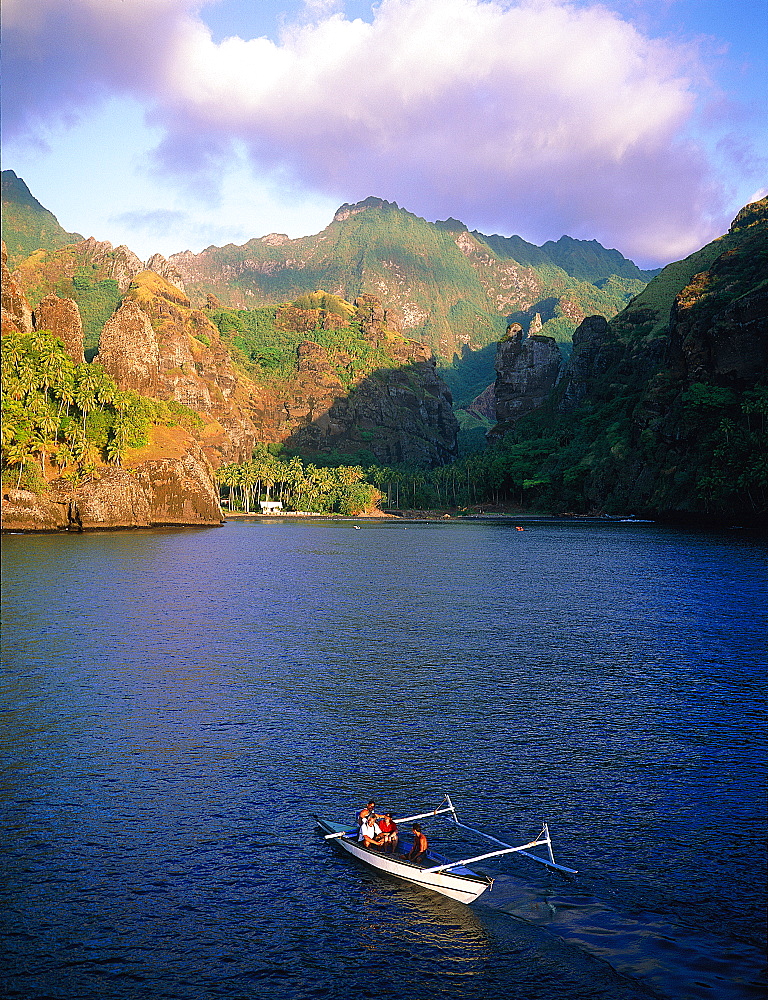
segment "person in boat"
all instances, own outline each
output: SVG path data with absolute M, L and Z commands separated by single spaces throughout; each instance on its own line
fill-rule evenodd
M 419 824 L 414 823 L 412 827 L 413 833 L 413 845 L 410 851 L 406 856 L 407 860 L 418 862 L 424 860 L 428 849 L 428 841 Z
M 391 812 L 387 811 L 378 821 L 380 832 L 374 841 L 375 846 L 380 847 L 384 850 L 393 853 L 396 851 L 398 840 L 398 827 L 394 820 Z
M 357 813 L 357 825 L 360 826 L 367 817 L 371 817 L 375 821 L 381 818 L 375 813 L 375 801 L 371 800 Z
M 381 832 L 374 813 L 368 813 L 362 820 L 360 826 L 358 836 L 358 842 L 362 842 L 364 847 L 377 846 L 376 841 Z

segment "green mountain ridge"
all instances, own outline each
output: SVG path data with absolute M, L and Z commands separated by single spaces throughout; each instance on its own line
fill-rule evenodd
M 672 519 L 709 518 L 720 523 L 730 520 L 765 528 L 768 516 L 768 198 L 744 208 L 727 233 L 682 261 L 668 265 L 628 307 L 609 321 L 591 318 L 577 330 L 570 363 L 546 404 L 515 424 L 498 426 L 492 433 L 498 444 L 482 460 L 506 469 L 506 484 L 528 485 L 530 502 L 578 513 L 631 511 Z
M 498 251 L 455 219 L 430 223 L 379 198 L 341 207 L 325 231 L 297 241 L 276 233 L 236 246 L 177 254 L 167 263 L 181 281 L 148 271 L 126 248 L 91 241 L 31 253 L 7 281 L 11 325 L 25 322 L 19 298 L 26 293 L 32 306 L 51 291 L 78 301 L 91 338 L 107 314 L 122 301 L 152 317 L 172 400 L 209 395 L 207 446 L 221 450 L 217 412 L 240 441 L 283 440 L 284 386 L 297 377 L 304 387 L 289 402 L 308 442 L 334 445 L 345 411 L 350 420 L 342 451 L 397 464 L 394 468 L 372 466 L 365 474 L 391 498 L 403 490 L 414 507 L 512 502 L 537 511 L 694 518 L 765 526 L 768 503 L 768 198 L 743 208 L 728 232 L 681 261 L 670 263 L 647 284 L 597 244 L 563 238 L 547 248 L 582 279 L 517 237 L 496 237 Z M 440 370 L 459 404 L 482 395 L 473 410 L 458 412 L 466 443 L 458 442 L 458 461 L 407 464 L 412 458 L 393 449 L 382 459 L 376 452 L 385 426 L 371 406 L 407 390 L 420 420 L 423 404 L 442 398 L 446 410 L 432 414 L 438 427 L 454 415 L 428 351 L 413 341 L 420 339 L 446 346 Z M 533 349 L 558 355 L 547 334 L 560 343 L 566 358 L 549 396 L 531 412 L 493 429 L 491 448 L 466 447 L 468 436 L 479 446 L 501 397 L 487 387 L 500 356 L 495 347 L 509 322 L 521 324 Z M 344 331 L 347 313 L 361 308 L 369 295 L 374 326 Z M 349 391 L 361 376 L 372 393 L 370 404 Z M 126 348 L 144 359 L 125 326 Z M 508 350 L 511 365 L 534 355 Z M 396 351 L 390 359 L 378 355 L 385 341 Z M 82 412 L 83 428 L 102 419 Z M 539 261 L 526 264 L 509 255 L 513 251 Z M 363 425 L 354 408 L 369 408 Z M 519 329 L 504 343 L 522 342 Z M 414 439 L 428 436 L 414 423 Z M 401 433 L 401 413 L 390 430 Z M 262 436 L 274 424 L 276 438 Z M 327 396 L 316 406 L 319 386 Z M 63 238 L 51 229 L 44 238 Z
M 573 331 L 585 315 L 613 316 L 644 288 L 648 275 L 616 251 L 567 237 L 538 248 L 517 237 L 482 236 L 453 219 L 432 223 L 383 199 L 371 197 L 359 203 L 342 205 L 327 228 L 316 234 L 293 240 L 277 233 L 253 239 L 241 246 L 210 247 L 196 255 L 188 251 L 172 255 L 169 262 L 180 274 L 191 300 L 202 306 L 212 294 L 222 306 L 243 309 L 284 303 L 321 289 L 351 301 L 362 294 L 375 294 L 385 305 L 393 323 L 411 338 L 426 343 L 435 353 L 458 406 L 465 405 L 494 380 L 493 368 L 483 351 L 478 365 L 466 365 L 470 355 L 496 343 L 512 320 L 556 339 L 567 356 Z M 11 268 L 39 248 L 54 251 L 80 238 L 64 232 L 51 213 L 44 209 L 12 171 L 3 171 L 4 230 Z
M 573 330 L 587 314 L 614 315 L 645 287 L 647 275 L 616 251 L 608 251 L 593 242 L 562 239 L 548 249 L 534 247 L 517 238 L 485 237 L 453 219 L 432 223 L 380 198 L 369 198 L 355 205 L 343 204 L 328 227 L 318 234 L 294 240 L 274 233 L 240 246 L 211 247 L 199 254 L 174 254 L 169 261 L 182 275 L 187 292 L 200 303 L 211 293 L 224 305 L 240 309 L 279 303 L 321 288 L 351 301 L 365 292 L 378 296 L 409 337 L 427 343 L 436 354 L 458 404 L 470 402 L 469 385 L 456 375 L 465 349 L 479 350 L 499 340 L 511 320 L 527 329 L 539 318 L 542 334 L 552 336 L 568 350 Z M 492 367 L 487 368 L 485 386 L 493 380 Z
M 613 276 L 648 282 L 659 273 L 659 269 L 643 271 L 621 254 L 618 250 L 605 248 L 595 240 L 587 241 L 577 240 L 565 235 L 557 241 L 547 241 L 541 247 L 528 243 L 518 236 L 506 237 L 495 235 L 487 236 L 475 231 L 471 235 L 484 242 L 500 257 L 513 259 L 520 263 L 535 266 L 545 264 L 554 264 L 566 272 L 570 277 L 596 284 Z
M 11 170 L 2 170 L 2 192 L 3 236 L 7 249 L 9 266 L 13 268 L 37 249 L 57 249 L 80 241 L 84 238 L 76 233 L 68 233 L 61 227 L 53 213 L 46 209 L 31 193 L 25 182 Z

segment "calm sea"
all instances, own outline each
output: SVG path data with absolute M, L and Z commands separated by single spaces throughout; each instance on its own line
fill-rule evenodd
M 114 1000 L 361 997 L 664 1000 L 756 998 L 765 994 L 766 683 L 768 564 L 765 544 L 745 533 L 680 531 L 647 524 L 526 522 L 521 532 L 513 524 L 290 521 L 230 522 L 221 528 L 3 538 L 2 776 L 1 992 L 8 999 Z M 557 860 L 580 871 L 573 880 L 517 858 L 478 865 L 497 880 L 472 908 L 376 875 L 328 846 L 314 830 L 313 813 L 345 822 L 370 795 L 401 815 L 437 805 L 449 791 L 463 821 L 515 841 L 550 825 Z M 451 856 L 475 852 L 437 820 L 426 831 Z

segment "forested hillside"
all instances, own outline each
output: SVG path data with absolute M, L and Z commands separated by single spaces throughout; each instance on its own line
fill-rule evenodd
M 498 443 L 487 458 L 513 463 L 526 454 L 535 456 L 517 475 L 517 482 L 527 481 L 530 500 L 549 509 L 627 511 L 672 517 L 700 515 L 759 523 L 768 516 L 768 198 L 742 211 L 726 235 L 686 259 L 666 267 L 626 309 L 607 323 L 600 317 L 588 320 L 577 330 L 570 365 L 545 405 L 516 424 L 498 426 L 493 434 Z
M 449 508 L 469 513 L 499 503 L 537 511 L 735 519 L 755 524 L 768 516 L 768 294 L 767 201 L 746 206 L 726 235 L 651 278 L 615 251 L 567 238 L 537 248 L 515 237 L 484 237 L 452 219 L 433 225 L 384 201 L 343 206 L 324 233 L 294 241 L 274 235 L 246 244 L 142 262 L 127 248 L 87 239 L 73 244 L 54 221 L 3 282 L 4 484 L 50 494 L 56 481 L 82 498 L 130 466 L 133 476 L 171 455 L 177 484 L 184 480 L 179 462 L 190 461 L 203 481 L 215 468 L 226 501 L 250 509 L 273 490 L 288 503 L 342 512 L 382 499 L 391 508 Z M 5 232 L 22 247 L 26 222 L 4 203 Z M 447 348 L 441 360 L 412 337 L 416 331 Z M 198 516 L 210 519 L 212 507 L 204 486 Z M 471 410 L 459 410 L 463 446 L 452 405 L 474 400 Z M 29 195 L 26 212 L 46 211 Z M 146 502 L 157 489 L 146 472 Z
M 53 214 L 42 206 L 32 195 L 24 181 L 11 170 L 3 170 L 2 177 L 3 239 L 6 244 L 9 263 L 11 269 L 39 248 L 56 249 L 83 240 L 78 233 L 68 233 L 61 227 Z
M 453 220 L 433 224 L 381 199 L 371 198 L 358 204 L 341 206 L 331 224 L 319 234 L 295 240 L 274 233 L 241 246 L 212 247 L 200 254 L 174 254 L 169 261 L 178 270 L 192 299 L 202 302 L 209 293 L 229 307 L 243 308 L 282 302 L 322 288 L 351 301 L 360 294 L 373 293 L 398 317 L 403 333 L 432 347 L 459 406 L 470 399 L 478 379 L 463 376 L 462 360 L 467 349 L 478 350 L 498 340 L 510 320 L 542 329 L 568 348 L 574 329 L 587 314 L 614 315 L 643 288 L 649 276 L 615 251 L 607 251 L 598 244 L 572 240 L 539 248 L 517 238 L 484 237 Z M 493 379 L 492 365 L 485 368 L 484 389 Z

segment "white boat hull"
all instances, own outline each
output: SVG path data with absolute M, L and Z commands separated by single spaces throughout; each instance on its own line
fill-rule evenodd
M 409 861 L 400 855 L 392 855 L 364 847 L 362 843 L 351 837 L 338 836 L 329 841 L 371 867 L 408 882 L 419 885 L 463 903 L 471 903 L 491 886 L 491 880 L 481 877 L 470 869 L 459 865 L 440 871 L 428 871 L 430 867 L 440 864 L 443 859 L 427 854 L 427 864 L 423 866 Z M 318 819 L 318 826 L 326 835 L 343 833 L 348 827 L 334 822 Z

